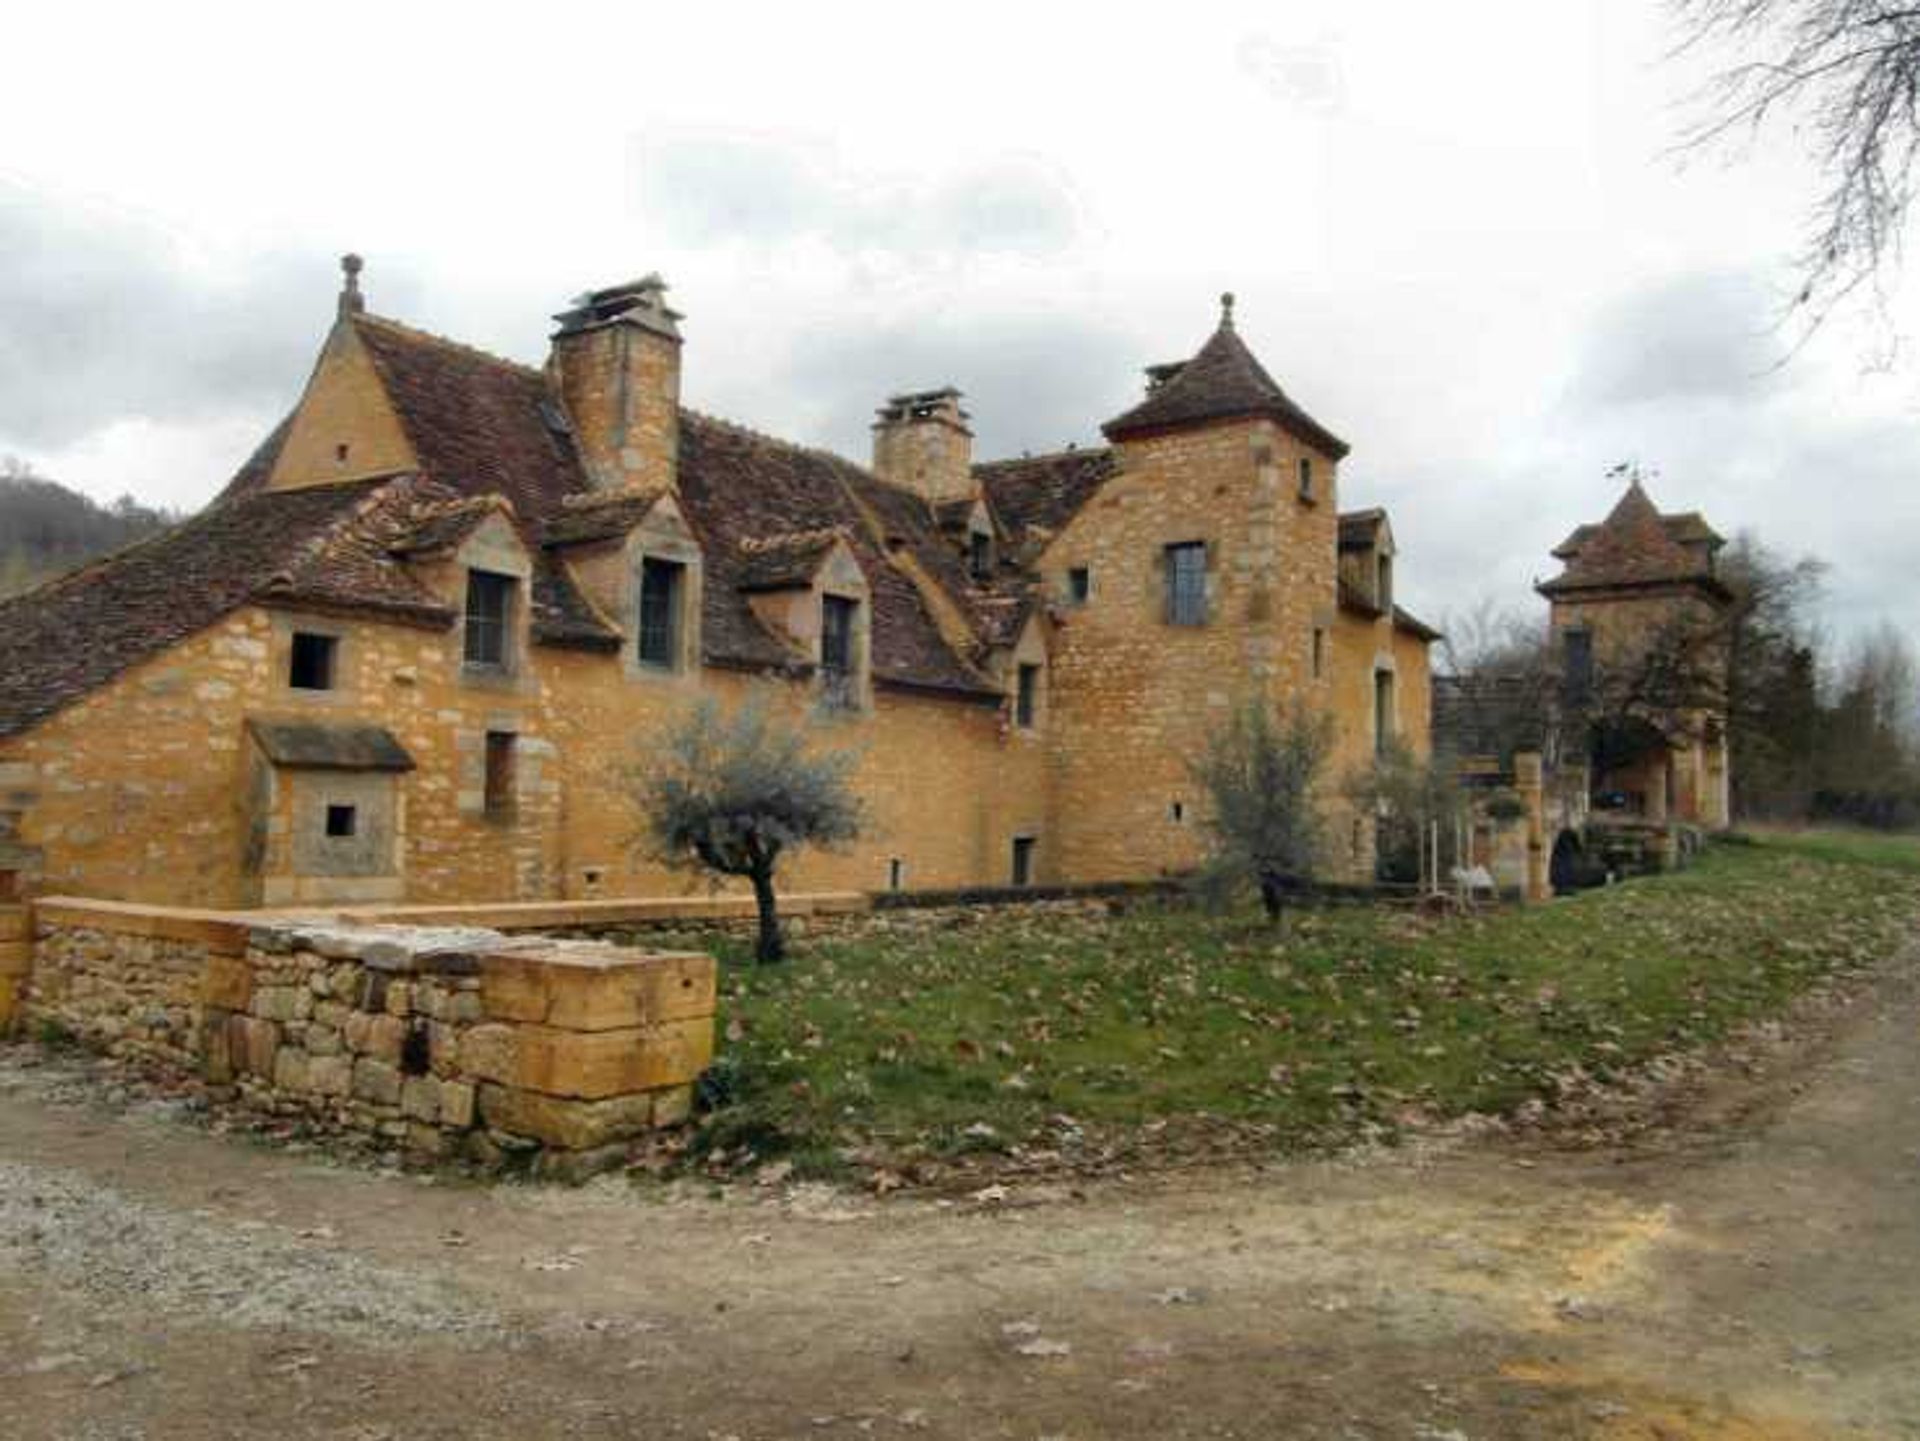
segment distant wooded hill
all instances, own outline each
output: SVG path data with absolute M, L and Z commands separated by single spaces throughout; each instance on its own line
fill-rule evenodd
M 178 513 L 144 506 L 127 495 L 107 507 L 56 482 L 33 474 L 28 467 L 10 459 L 0 462 L 0 597 L 21 592 L 179 520 Z

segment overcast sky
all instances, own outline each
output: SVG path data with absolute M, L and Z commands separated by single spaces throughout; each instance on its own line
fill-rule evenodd
M 1675 38 L 1657 0 L 1196 4 L 1060 13 L 1043 6 L 515 7 L 399 5 L 101 7 L 67 0 L 12 17 L 0 178 L 0 449 L 90 493 L 190 506 L 207 499 L 297 396 L 332 312 L 340 251 L 362 251 L 372 309 L 529 362 L 543 358 L 550 315 L 578 290 L 659 268 L 686 314 L 685 398 L 691 405 L 865 460 L 871 407 L 889 390 L 953 382 L 968 392 L 982 458 L 1098 440 L 1098 425 L 1138 396 L 1141 366 L 1190 354 L 1213 328 L 1221 290 L 1237 291 L 1240 331 L 1291 394 L 1353 445 L 1340 500 L 1392 508 L 1406 601 L 1437 619 L 1488 596 L 1524 603 L 1553 542 L 1613 504 L 1615 464 L 1638 461 L 1658 503 L 1832 562 L 1829 617 L 1843 631 L 1883 616 L 1920 632 L 1920 426 L 1913 364 L 1870 373 L 1864 337 L 1835 328 L 1783 368 L 1773 322 L 1813 183 L 1784 135 L 1748 159 L 1680 163 L 1669 154 L 1699 72 L 1667 58 Z

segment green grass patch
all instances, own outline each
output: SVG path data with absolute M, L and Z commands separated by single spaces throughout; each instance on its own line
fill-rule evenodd
M 803 941 L 787 966 L 758 969 L 729 953 L 722 974 L 720 1070 L 695 1152 L 789 1156 L 803 1172 L 833 1172 L 853 1157 L 876 1166 L 1004 1148 L 1045 1149 L 1198 1121 L 1255 1130 L 1281 1148 L 1332 1143 L 1401 1118 L 1503 1110 L 1545 1094 L 1570 1070 L 1603 1079 L 1659 1054 L 1709 1043 L 1743 1021 L 1777 1011 L 1818 978 L 1890 952 L 1920 904 L 1920 845 L 1804 833 L 1711 848 L 1692 869 L 1539 906 L 1441 918 L 1370 906 L 1301 911 L 1279 933 L 1255 916 L 1152 906 L 1113 916 L 1098 909 L 1006 911 L 977 919 L 908 911 L 878 915 L 859 933 Z

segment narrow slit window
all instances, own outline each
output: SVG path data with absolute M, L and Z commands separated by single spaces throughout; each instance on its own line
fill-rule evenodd
M 489 816 L 502 816 L 512 812 L 515 798 L 516 737 L 512 732 L 488 731 L 485 741 L 484 809 Z
M 855 624 L 858 602 L 850 598 L 829 595 L 822 598 L 821 667 L 825 693 L 832 704 L 852 706 L 855 696 Z
M 357 808 L 350 804 L 327 804 L 325 812 L 325 835 L 330 838 L 351 838 L 357 834 Z
M 1032 837 L 1015 837 L 1012 843 L 1011 870 L 1011 884 L 1019 889 L 1032 885 L 1036 843 L 1036 839 Z
M 638 633 L 638 658 L 642 664 L 665 669 L 676 669 L 678 660 L 678 639 L 683 603 L 685 567 L 680 563 L 649 557 L 642 561 Z
M 1298 463 L 1298 493 L 1300 499 L 1310 501 L 1315 499 L 1315 484 L 1312 457 L 1302 456 Z
M 1392 671 L 1380 670 L 1375 672 L 1375 742 L 1376 754 L 1385 754 L 1391 746 L 1394 734 L 1394 677 Z
M 1031 729 L 1036 725 L 1040 674 L 1040 667 L 1036 664 L 1020 664 L 1017 674 L 1015 716 L 1016 724 L 1023 729 Z
M 1326 642 L 1326 629 L 1317 625 L 1312 631 L 1311 646 L 1311 665 L 1313 678 L 1320 679 L 1325 676 Z
M 902 858 L 895 857 L 890 859 L 888 865 L 888 889 L 895 892 L 902 890 L 904 886 L 905 863 Z
M 337 637 L 297 631 L 292 638 L 290 654 L 289 685 L 294 689 L 325 691 L 334 689 L 336 682 L 336 665 L 338 642 Z
M 1070 603 L 1083 606 L 1090 599 L 1091 585 L 1091 573 L 1089 567 L 1082 566 L 1071 568 L 1068 573 L 1068 592 Z

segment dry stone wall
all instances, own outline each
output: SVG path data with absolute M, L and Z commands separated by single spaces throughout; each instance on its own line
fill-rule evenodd
M 234 915 L 55 900 L 36 907 L 32 961 L 20 1005 L 26 1023 L 58 1028 L 99 1049 L 197 1073 L 256 1111 L 305 1119 L 324 1130 L 363 1134 L 422 1158 L 463 1158 L 496 1165 L 523 1155 L 545 1170 L 571 1174 L 618 1161 L 635 1137 L 688 1116 L 694 1082 L 712 1058 L 715 965 L 709 956 L 540 937 L 510 938 L 487 928 L 253 923 Z

